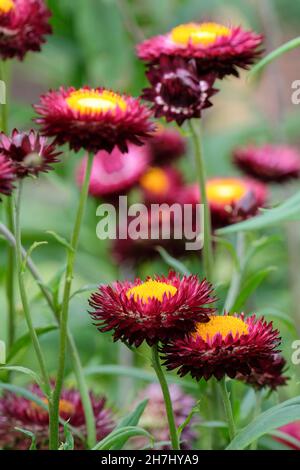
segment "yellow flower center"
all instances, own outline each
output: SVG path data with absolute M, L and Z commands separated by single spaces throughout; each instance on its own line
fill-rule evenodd
M 63 414 L 71 415 L 75 412 L 75 408 L 73 403 L 67 400 L 63 399 L 62 398 L 59 402 L 59 410 L 60 414 L 65 413 Z M 31 405 L 32 408 L 39 411 L 46 412 L 41 406 L 34 402 L 32 402 Z M 43 398 L 42 401 L 46 404 L 48 404 L 48 400 L 45 398 Z
M 84 113 L 99 113 L 109 111 L 113 111 L 119 108 L 124 111 L 126 108 L 126 103 L 123 98 L 119 95 L 110 91 L 106 90 L 102 91 L 81 89 L 77 91 L 72 92 L 66 99 L 67 104 L 72 110 L 76 111 L 80 111 Z
M 146 190 L 152 192 L 156 194 L 160 194 L 164 193 L 168 190 L 169 184 L 168 176 L 163 169 L 156 167 L 151 168 L 141 177 L 140 182 L 141 186 Z
M 199 44 L 204 46 L 213 44 L 218 37 L 226 37 L 231 34 L 231 30 L 225 26 L 215 23 L 203 23 L 201 24 L 191 23 L 176 26 L 171 32 L 171 38 L 173 42 L 184 45 L 188 45 L 190 42 L 195 45 Z
M 229 179 L 215 179 L 208 182 L 206 187 L 207 191 L 207 195 L 208 201 L 220 203 L 225 205 L 241 199 L 248 193 L 248 189 L 244 182 L 237 179 L 227 178 Z
M 15 8 L 15 5 L 13 0 L 0 0 L 0 14 L 4 14 L 8 13 Z
M 232 316 L 225 315 L 223 316 L 212 316 L 208 323 L 198 323 L 197 326 L 196 333 L 194 333 L 194 337 L 199 336 L 204 340 L 211 339 L 217 334 L 220 333 L 223 339 L 231 332 L 234 338 L 237 334 L 241 335 L 249 333 L 248 325 L 244 321 L 239 318 Z
M 152 280 L 151 279 L 147 281 L 128 290 L 126 293 L 127 298 L 129 299 L 133 296 L 134 300 L 137 302 L 138 298 L 142 300 L 146 303 L 148 303 L 150 299 L 156 299 L 162 302 L 165 293 L 169 298 L 175 295 L 178 289 L 173 285 L 158 281 Z

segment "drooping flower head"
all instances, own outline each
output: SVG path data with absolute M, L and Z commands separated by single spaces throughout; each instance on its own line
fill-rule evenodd
M 71 149 L 77 151 L 84 149 L 90 152 L 96 153 L 100 150 L 112 151 L 116 145 L 122 152 L 128 152 L 128 142 L 140 146 L 145 139 L 151 135 L 155 128 L 149 120 L 151 113 L 139 100 L 125 95 L 121 95 L 103 88 L 92 89 L 87 87 L 77 90 L 73 87 L 65 89 L 61 87 L 58 91 L 50 91 L 41 97 L 40 104 L 33 106 L 41 117 L 37 118 L 36 122 L 41 125 L 42 133 L 47 136 L 55 137 L 55 142 L 61 145 L 68 143 Z
M 128 153 L 124 154 L 115 146 L 111 154 L 104 150 L 98 152 L 94 157 L 90 182 L 89 191 L 90 195 L 97 198 L 110 198 L 125 194 L 135 185 L 137 184 L 142 174 L 146 171 L 150 161 L 150 153 L 147 146 L 139 147 L 130 144 Z M 86 157 L 78 168 L 78 179 L 80 185 L 84 178 L 86 164 Z
M 149 400 L 145 410 L 140 420 L 139 424 L 153 436 L 155 441 L 154 445 L 156 449 L 165 450 L 171 450 L 170 444 L 166 444 L 169 440 L 169 430 L 164 401 L 161 389 L 158 384 L 151 384 L 139 394 L 138 401 L 139 402 L 145 399 Z M 183 424 L 196 404 L 196 400 L 191 396 L 187 394 L 177 384 L 170 384 L 169 389 L 174 414 L 175 422 L 177 428 Z M 193 426 L 196 422 L 196 418 L 192 418 L 188 425 L 184 427 L 181 437 L 181 449 L 186 450 L 191 449 L 197 437 L 197 433 L 193 430 Z M 147 442 L 144 438 L 135 438 L 131 440 L 131 447 L 135 450 L 144 448 Z
M 17 395 L 11 392 L 5 392 L 0 399 L 0 446 L 2 449 L 25 450 L 29 448 L 29 441 L 24 434 L 14 428 L 18 427 L 30 431 L 36 436 L 37 449 L 46 449 L 48 446 L 48 427 L 49 419 L 48 412 L 40 405 L 26 398 Z M 60 417 L 69 422 L 70 426 L 86 440 L 87 435 L 84 412 L 79 392 L 74 389 L 63 389 L 60 400 L 59 407 Z M 97 399 L 91 392 L 90 394 L 96 425 L 97 441 L 101 440 L 112 431 L 114 424 L 111 411 L 106 406 L 106 399 L 102 397 Z M 30 386 L 30 391 L 42 399 L 43 402 L 47 404 L 47 400 L 37 385 Z M 73 432 L 75 443 L 75 449 L 81 449 L 85 447 L 85 443 Z M 60 438 L 61 442 L 65 441 L 63 428 L 60 424 Z
M 46 138 L 41 136 L 34 130 L 27 132 L 20 132 L 16 129 L 14 129 L 10 137 L 1 132 L 0 137 L 0 152 L 10 159 L 15 173 L 18 178 L 23 178 L 29 176 L 36 176 L 41 172 L 49 172 L 52 168 L 51 164 L 59 162 L 58 157 L 61 153 L 57 151 L 54 145 L 48 142 Z
M 262 146 L 252 146 L 236 149 L 233 157 L 235 164 L 248 175 L 264 182 L 283 182 L 300 177 L 300 153 L 293 147 L 285 145 L 275 145 L 267 144 Z
M 260 48 L 262 41 L 262 36 L 250 31 L 245 31 L 240 27 L 229 27 L 211 22 L 206 23 L 191 23 L 179 25 L 166 34 L 153 37 L 141 43 L 137 48 L 138 57 L 142 60 L 148 63 L 157 63 L 162 56 L 172 57 L 177 57 L 196 60 L 198 72 L 203 74 L 212 73 L 216 74 L 218 78 L 222 78 L 227 75 L 233 75 L 238 76 L 237 68 L 247 69 L 261 53 Z
M 0 194 L 3 195 L 10 195 L 13 189 L 13 184 L 15 180 L 15 176 L 12 163 L 11 162 L 6 156 L 0 153 Z
M 183 178 L 181 173 L 177 170 L 171 167 L 151 167 L 140 177 L 140 186 L 143 192 L 145 201 L 150 204 L 161 203 L 167 203 L 172 204 L 177 201 L 176 195 L 181 188 L 183 183 Z
M 196 322 L 207 322 L 214 309 L 210 306 L 214 301 L 212 286 L 205 280 L 200 282 L 196 276 L 185 276 L 181 279 L 176 273 L 170 272 L 167 277 L 159 276 L 142 281 L 138 278 L 133 282 L 117 282 L 110 286 L 100 286 L 97 292 L 92 295 L 89 302 L 92 309 L 90 313 L 95 324 L 101 332 L 112 331 L 115 341 L 120 339 L 138 347 L 144 340 L 151 346 L 169 338 L 180 337 L 189 331 L 193 330 Z
M 169 370 L 178 369 L 178 375 L 183 376 L 189 373 L 198 380 L 202 378 L 208 380 L 213 376 L 220 380 L 226 375 L 233 379 L 239 374 L 246 376 L 251 374 L 253 367 L 257 373 L 264 373 L 274 354 L 278 352 L 280 341 L 279 332 L 273 329 L 272 323 L 268 323 L 263 319 L 257 319 L 254 315 L 246 319 L 241 315 L 210 316 L 210 322 L 198 324 L 195 332 L 183 339 L 169 340 L 163 348 L 165 364 Z
M 280 386 L 285 386 L 288 380 L 288 377 L 284 375 L 285 370 L 286 366 L 286 362 L 284 358 L 279 354 L 275 354 L 271 356 L 269 361 L 265 364 L 265 368 L 263 371 L 252 368 L 250 374 L 246 375 L 238 374 L 236 378 L 250 385 L 251 385 L 257 389 L 268 388 L 272 390 L 276 390 Z
M 148 141 L 148 145 L 151 153 L 152 161 L 153 166 L 164 166 L 169 164 L 173 162 L 184 155 L 186 151 L 186 142 L 180 132 L 174 128 L 167 128 L 161 125 L 157 125 L 157 129 L 150 140 Z
M 179 57 L 171 58 L 173 57 L 162 56 L 157 63 L 149 65 L 146 74 L 151 86 L 143 90 L 143 98 L 151 102 L 154 113 L 157 118 L 164 117 L 168 122 L 175 121 L 178 125 L 182 125 L 185 120 L 195 118 L 200 118 L 203 110 L 212 106 L 210 99 L 217 91 L 213 86 L 216 77 L 212 74 L 199 74 L 194 60 L 187 60 Z
M 42 45 L 45 41 L 45 36 L 51 33 L 52 29 L 49 23 L 49 19 L 51 15 L 43 0 L 0 0 L 0 55 L 3 60 L 16 57 L 22 60 L 28 51 L 40 51 Z

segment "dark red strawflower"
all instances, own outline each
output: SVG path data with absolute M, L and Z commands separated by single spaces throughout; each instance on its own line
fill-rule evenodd
M 111 154 L 103 150 L 98 152 L 94 157 L 89 189 L 89 194 L 97 198 L 109 198 L 125 194 L 135 185 L 137 184 L 140 178 L 147 168 L 150 160 L 150 153 L 147 146 L 139 147 L 130 144 L 128 153 L 123 154 L 116 146 Z M 85 172 L 86 164 L 86 157 L 78 168 L 78 183 L 82 184 Z
M 277 353 L 280 342 L 279 332 L 273 329 L 272 323 L 268 323 L 263 319 L 257 319 L 254 315 L 246 319 L 241 315 L 224 315 L 222 316 L 211 316 L 208 323 L 198 324 L 196 332 L 182 339 L 169 339 L 162 349 L 163 353 L 164 363 L 169 370 L 177 369 L 180 377 L 190 373 L 193 378 L 208 380 L 213 376 L 220 380 L 226 375 L 233 379 L 239 374 L 246 376 L 251 374 L 253 368 L 259 373 L 264 373 L 273 355 Z
M 240 374 L 236 375 L 236 379 L 240 380 L 248 384 L 253 386 L 258 389 L 261 389 L 266 387 L 272 390 L 276 390 L 280 386 L 285 386 L 289 378 L 283 374 L 286 367 L 286 362 L 284 358 L 279 354 L 274 354 L 270 359 L 269 363 L 263 362 L 264 369 L 263 372 L 261 367 L 257 371 L 254 367 L 249 374 L 244 376 Z
M 171 167 L 150 167 L 140 179 L 140 186 L 143 192 L 144 198 L 145 201 L 150 204 L 158 204 L 167 203 L 172 204 L 177 202 L 177 192 L 181 189 L 183 182 L 183 176 L 179 171 Z
M 180 57 L 186 59 L 195 59 L 197 64 L 198 71 L 203 74 L 210 73 L 215 73 L 220 79 L 230 74 L 238 76 L 237 68 L 247 69 L 261 53 L 260 46 L 261 46 L 263 37 L 251 31 L 245 31 L 240 27 L 228 27 L 214 23 L 188 23 L 176 27 L 171 31 L 164 35 L 159 35 L 144 41 L 137 48 L 137 53 L 139 58 L 148 63 L 157 63 L 162 56 L 175 57 Z
M 10 392 L 5 392 L 0 399 L 0 448 L 11 450 L 25 450 L 29 448 L 30 443 L 24 434 L 14 428 L 18 427 L 32 432 L 36 437 L 37 448 L 43 450 L 48 448 L 48 427 L 49 419 L 48 412 L 43 408 L 34 402 Z M 64 389 L 61 395 L 59 408 L 60 410 L 60 417 L 68 422 L 73 429 L 85 439 L 87 436 L 84 412 L 79 392 L 74 389 Z M 91 392 L 90 394 L 96 425 L 97 441 L 101 440 L 112 431 L 114 424 L 111 411 L 106 408 L 106 398 L 96 398 Z M 30 391 L 39 397 L 47 404 L 47 401 L 39 388 L 35 385 L 30 387 Z M 75 449 L 84 449 L 85 443 L 73 432 L 75 444 Z M 64 443 L 65 439 L 62 424 L 60 427 L 60 441 Z
M 40 51 L 42 45 L 45 41 L 45 36 L 51 33 L 52 29 L 49 23 L 49 18 L 51 17 L 51 13 L 43 0 L 0 0 L 0 55 L 3 60 L 16 57 L 22 60 L 28 51 Z
M 167 128 L 159 125 L 157 130 L 149 141 L 148 144 L 151 153 L 152 161 L 153 166 L 164 166 L 169 164 L 173 162 L 184 155 L 186 151 L 186 141 L 179 131 L 173 128 Z
M 149 400 L 145 410 L 138 424 L 146 430 L 154 437 L 155 441 L 154 445 L 155 449 L 164 450 L 171 450 L 171 445 L 165 443 L 169 441 L 169 430 L 164 401 L 160 385 L 158 384 L 151 384 L 140 393 L 138 399 L 138 403 L 133 404 L 136 406 L 143 400 L 147 399 Z M 177 384 L 170 384 L 169 389 L 176 426 L 177 427 L 181 426 L 188 417 L 192 410 L 196 405 L 196 400 L 190 395 L 186 393 Z M 193 427 L 197 422 L 197 418 L 193 417 L 184 428 L 181 435 L 181 450 L 188 450 L 193 448 L 193 445 L 197 438 L 197 432 Z M 131 439 L 131 448 L 135 450 L 143 449 L 147 444 L 147 439 L 140 437 Z
M 52 170 L 52 164 L 59 162 L 58 157 L 62 152 L 57 152 L 55 147 L 53 144 L 49 144 L 46 138 L 41 136 L 34 130 L 27 132 L 20 132 L 16 129 L 14 129 L 10 137 L 1 132 L 0 137 L 0 152 L 10 159 L 15 173 L 18 178 L 23 178 L 32 175 L 36 176 L 41 172 L 47 172 Z
M 268 144 L 261 146 L 250 146 L 235 150 L 233 158 L 236 165 L 247 174 L 255 178 L 264 182 L 283 182 L 300 177 L 300 153 L 293 147 L 285 145 L 275 145 Z
M 0 194 L 5 195 L 10 195 L 13 189 L 13 184 L 15 180 L 15 176 L 12 163 L 11 162 L 5 155 L 0 154 Z
M 114 331 L 114 340 L 122 340 L 138 347 L 145 341 L 151 346 L 161 341 L 165 341 L 170 338 L 178 338 L 193 330 L 196 322 L 208 322 L 210 314 L 214 312 L 214 308 L 207 306 L 215 301 L 212 286 L 205 280 L 200 282 L 196 276 L 185 276 L 181 279 L 176 273 L 170 272 L 167 277 L 157 275 L 154 279 L 149 278 L 144 282 L 137 278 L 134 282 L 125 281 L 115 283 L 111 286 L 100 286 L 97 292 L 92 295 L 89 302 L 93 310 L 90 313 L 95 324 L 101 332 Z
M 146 74 L 152 87 L 144 89 L 142 97 L 153 104 L 152 108 L 156 117 L 165 117 L 167 122 L 176 121 L 178 125 L 182 125 L 185 120 L 195 118 L 201 118 L 202 110 L 212 106 L 210 99 L 217 91 L 213 86 L 215 79 L 215 75 L 199 74 L 194 60 L 183 59 L 178 57 L 172 58 L 166 56 L 162 56 L 157 63 L 149 65 Z
M 137 145 L 142 145 L 145 139 L 151 135 L 156 128 L 149 120 L 151 112 L 136 99 L 126 95 L 121 95 L 103 88 L 92 89 L 87 87 L 77 90 L 73 87 L 65 89 L 61 87 L 58 91 L 50 91 L 41 97 L 40 104 L 33 106 L 41 117 L 37 118 L 36 122 L 41 125 L 42 133 L 47 136 L 55 137 L 55 142 L 61 145 L 68 143 L 71 149 L 77 151 L 84 149 L 90 152 L 96 153 L 100 150 L 105 150 L 110 153 L 116 145 L 124 153 L 128 151 L 128 142 Z

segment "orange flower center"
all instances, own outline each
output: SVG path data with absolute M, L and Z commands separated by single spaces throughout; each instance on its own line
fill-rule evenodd
M 241 199 L 248 193 L 248 189 L 245 183 L 237 179 L 226 178 L 224 179 L 215 179 L 208 182 L 206 187 L 207 191 L 207 195 L 208 201 L 213 202 L 220 203 L 225 205 Z
M 134 300 L 136 301 L 139 299 L 143 300 L 146 303 L 148 303 L 150 299 L 158 299 L 161 303 L 165 294 L 169 297 L 173 297 L 177 292 L 177 288 L 173 285 L 158 281 L 152 280 L 151 279 L 147 281 L 128 290 L 126 293 L 127 298 L 129 299 L 133 296 Z
M 62 398 L 59 402 L 59 410 L 60 414 L 64 414 L 71 415 L 75 412 L 75 408 L 73 403 L 67 400 L 63 399 Z M 41 406 L 34 402 L 32 402 L 31 405 L 32 408 L 36 410 L 46 412 Z M 48 404 L 48 400 L 45 398 L 43 398 L 42 401 L 46 404 Z
M 184 45 L 188 45 L 190 42 L 195 45 L 199 44 L 204 46 L 213 44 L 218 37 L 226 37 L 231 34 L 231 30 L 225 26 L 215 23 L 204 23 L 200 24 L 194 23 L 190 23 L 176 26 L 171 32 L 171 38 L 173 42 Z
M 152 192 L 156 194 L 160 194 L 165 193 L 168 189 L 169 185 L 169 181 L 166 172 L 160 168 L 156 167 L 151 168 L 141 177 L 140 182 L 141 186 L 146 190 Z
M 4 14 L 8 13 L 15 8 L 15 5 L 13 0 L 0 0 L 0 14 Z
M 72 110 L 90 114 L 93 113 L 99 113 L 109 111 L 113 111 L 119 108 L 124 111 L 126 108 L 126 103 L 123 98 L 119 95 L 113 92 L 106 90 L 101 91 L 81 89 L 70 93 L 70 94 L 66 99 L 67 104 Z
M 208 323 L 198 323 L 197 326 L 196 333 L 194 333 L 194 337 L 199 336 L 204 340 L 211 339 L 217 334 L 220 333 L 223 339 L 230 333 L 234 336 L 238 335 L 248 334 L 249 330 L 248 325 L 244 321 L 239 318 L 232 316 L 225 315 L 223 316 L 212 316 Z

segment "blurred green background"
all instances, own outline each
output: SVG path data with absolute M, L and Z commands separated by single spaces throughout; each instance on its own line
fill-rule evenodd
M 168 31 L 171 27 L 184 22 L 207 19 L 232 24 L 239 24 L 265 34 L 267 52 L 299 34 L 300 3 L 292 0 L 138 0 L 126 1 L 100 0 L 47 0 L 53 14 L 52 23 L 54 32 L 40 54 L 29 54 L 24 63 L 12 63 L 9 105 L 10 128 L 27 129 L 32 126 L 33 110 L 31 105 L 37 102 L 41 93 L 61 85 L 80 85 L 105 86 L 138 96 L 145 85 L 144 66 L 135 56 L 135 45 L 141 38 Z M 300 107 L 291 104 L 291 83 L 300 78 L 300 53 L 297 49 L 268 68 L 260 79 L 250 80 L 247 72 L 242 72 L 240 81 L 232 77 L 217 85 L 223 91 L 214 98 L 214 106 L 205 115 L 205 160 L 210 175 L 224 175 L 236 173 L 230 159 L 232 148 L 243 143 L 285 140 L 300 146 Z M 65 150 L 62 160 L 53 173 L 27 182 L 22 212 L 23 242 L 27 248 L 35 241 L 47 241 L 48 245 L 41 246 L 34 252 L 33 257 L 46 281 L 54 282 L 60 272 L 65 255 L 64 249 L 45 231 L 52 230 L 65 237 L 69 236 L 78 196 L 74 173 L 80 157 Z M 280 227 L 265 232 L 248 235 L 250 244 L 262 236 L 276 235 L 272 243 L 268 243 L 252 258 L 247 275 L 270 266 L 276 267 L 252 296 L 245 308 L 246 312 L 266 313 L 282 331 L 285 356 L 290 363 L 291 343 L 298 335 L 293 323 L 300 327 L 300 302 L 293 300 L 288 263 L 287 233 L 293 232 L 293 247 L 300 248 L 299 223 L 294 223 L 290 228 Z M 107 244 L 96 239 L 96 201 L 90 199 L 82 232 L 77 262 L 74 289 L 111 281 L 124 276 L 124 270 L 113 262 Z M 98 334 L 87 313 L 88 291 L 75 296 L 71 302 L 70 323 L 85 366 L 118 363 L 120 346 L 112 344 L 111 335 Z M 35 324 L 39 326 L 53 323 L 52 316 L 29 275 L 27 281 Z M 232 262 L 226 250 L 220 248 L 217 267 L 218 278 L 217 293 L 222 304 L 232 274 Z M 116 377 L 111 375 L 98 375 L 90 378 L 94 388 L 108 392 L 112 403 L 119 399 L 120 391 Z M 0 339 L 5 339 L 5 300 L 3 284 L 5 272 L 5 242 L 0 238 L 1 324 Z M 55 372 L 57 356 L 57 333 L 53 332 L 41 338 L 51 370 Z M 160 259 L 139 267 L 140 274 L 166 273 L 169 267 Z M 293 396 L 298 392 L 299 369 L 290 365 L 293 378 L 283 395 Z M 299 187 L 298 183 L 284 188 L 272 189 L 274 205 Z M 193 181 L 193 168 L 189 154 L 179 164 L 188 181 Z M 35 358 L 30 348 L 18 357 L 19 363 L 35 369 Z M 25 331 L 20 301 L 18 303 L 18 335 Z M 125 407 L 136 393 L 136 387 L 128 387 L 127 396 L 122 392 Z M 199 272 L 199 259 L 185 260 L 192 271 Z M 136 363 L 145 363 L 146 350 L 141 349 L 140 354 L 134 359 Z M 16 377 L 16 382 L 23 381 L 23 377 Z M 293 274 L 297 273 L 297 262 Z M 136 381 L 138 387 L 143 381 Z

